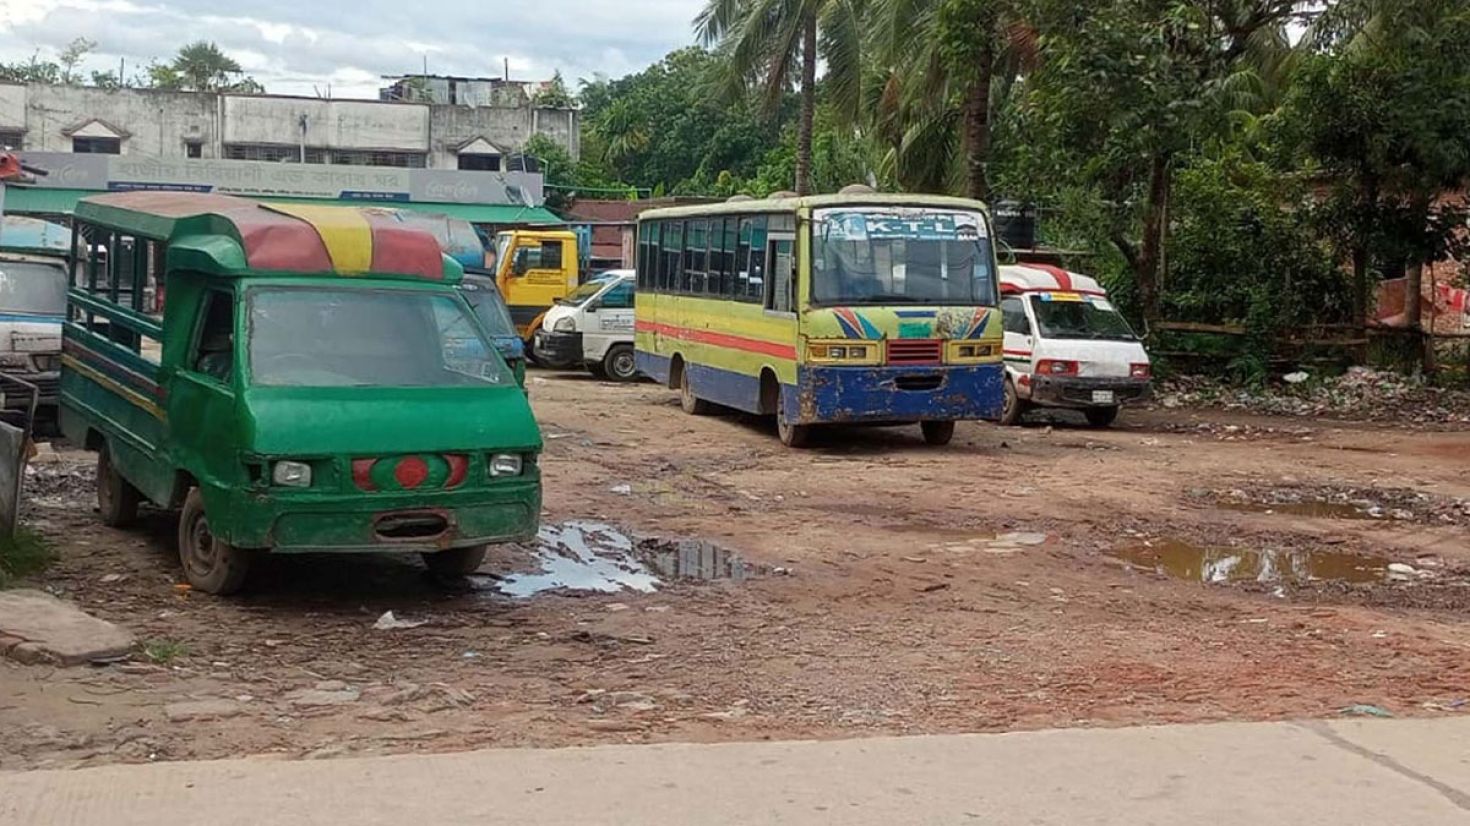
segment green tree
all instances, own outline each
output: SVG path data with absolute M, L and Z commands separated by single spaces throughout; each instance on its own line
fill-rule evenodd
M 59 81 L 64 84 L 75 84 L 81 82 L 82 76 L 77 68 L 87 55 L 95 49 L 97 43 L 84 37 L 78 37 L 73 40 L 59 53 L 58 60 L 60 71 Z
M 743 181 L 754 175 L 766 153 L 781 139 L 781 124 L 790 119 L 785 104 L 771 123 L 761 118 L 744 99 L 726 101 L 715 90 L 724 68 L 718 58 L 703 49 L 692 47 L 673 52 L 644 71 L 618 79 L 597 78 L 583 81 L 580 89 L 583 163 L 598 157 L 606 163 L 613 177 L 645 187 L 695 194 L 707 194 L 721 172 L 730 171 L 732 178 Z
M 560 70 L 554 72 L 552 79 L 535 95 L 533 102 L 540 107 L 567 109 L 575 107 L 576 101 L 568 89 Z
M 1027 159 L 1030 182 L 1039 193 L 1062 186 L 1079 186 L 1111 208 L 1112 222 L 1106 234 L 1131 269 L 1144 318 L 1158 319 L 1170 193 L 1174 171 L 1180 159 L 1231 132 L 1235 113 L 1261 109 L 1261 57 L 1286 41 L 1282 29 L 1297 16 L 1298 0 L 1101 0 L 1033 0 L 1029 16 L 1040 32 L 1039 68 L 1027 79 L 1023 136 L 1037 150 Z
M 10 63 L 0 63 L 0 81 L 15 83 L 38 83 L 55 84 L 60 82 L 61 68 L 56 62 L 40 60 L 39 52 L 33 54 L 29 60 Z
M 1035 33 L 1022 21 L 1017 0 L 879 0 L 870 23 L 886 73 L 885 92 L 873 107 L 893 149 L 892 163 L 901 180 L 920 189 L 942 191 L 957 188 L 978 199 L 989 199 L 992 128 L 997 110 L 1006 103 L 1022 69 L 1035 59 Z M 954 178 L 963 178 L 963 186 L 951 186 Z
M 1356 316 L 1361 322 L 1368 313 L 1370 271 L 1375 263 L 1401 262 L 1411 279 L 1406 291 L 1408 324 L 1419 327 L 1419 279 L 1424 263 L 1464 251 L 1465 203 L 1439 196 L 1470 181 L 1470 7 L 1462 0 L 1343 0 L 1323 14 L 1307 38 L 1313 53 L 1300 67 L 1281 118 L 1281 131 L 1303 151 L 1308 168 L 1327 184 L 1328 196 L 1320 211 L 1327 233 L 1338 240 L 1352 264 Z
M 787 90 L 792 74 L 797 74 L 800 99 L 794 183 L 799 194 L 811 193 L 813 127 L 817 105 L 817 71 L 819 55 L 826 63 L 829 100 L 840 113 L 856 121 L 861 96 L 862 46 L 865 32 L 861 0 L 710 0 L 695 20 L 696 35 L 707 45 L 717 43 L 732 85 L 743 88 L 747 79 L 760 78 L 770 110 L 774 110 Z
M 155 89 L 258 94 L 265 92 L 263 86 L 253 78 L 245 75 L 239 63 L 227 55 L 215 43 L 201 40 L 183 46 L 169 63 L 163 64 L 155 62 L 148 66 L 142 79 L 145 85 Z

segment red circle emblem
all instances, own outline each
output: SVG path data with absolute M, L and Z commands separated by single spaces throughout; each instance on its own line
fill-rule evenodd
M 403 459 L 397 464 L 394 470 L 394 478 L 403 489 L 412 489 L 416 488 L 425 482 L 429 474 L 429 468 L 423 459 L 415 456 Z

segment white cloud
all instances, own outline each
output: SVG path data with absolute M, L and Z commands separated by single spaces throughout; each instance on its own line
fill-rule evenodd
M 98 42 L 84 69 L 115 69 L 122 59 L 131 74 L 151 61 L 166 61 L 181 45 L 201 38 L 214 41 L 274 93 L 313 94 L 330 87 L 337 97 L 375 97 L 381 75 L 421 71 L 426 56 L 431 73 L 500 76 L 507 58 L 514 78 L 545 79 L 558 69 L 570 81 L 599 74 L 615 77 L 638 70 L 670 51 L 693 43 L 691 21 L 704 0 L 539 0 L 535 2 L 460 0 L 415 5 L 393 0 L 328 0 L 310 4 L 294 0 L 168 0 L 152 3 L 123 0 L 0 0 L 0 61 L 25 60 L 38 51 L 50 59 L 77 36 Z

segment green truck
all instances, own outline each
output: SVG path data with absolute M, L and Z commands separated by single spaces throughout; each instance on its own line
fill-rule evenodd
M 239 590 L 254 559 L 267 552 L 416 552 L 438 574 L 467 574 L 482 563 L 488 544 L 532 537 L 538 525 L 542 489 L 537 462 L 542 440 L 525 395 L 457 286 L 463 272 L 428 233 L 366 210 L 270 203 L 200 193 L 138 192 L 94 196 L 77 204 L 74 232 L 84 260 L 74 261 L 64 330 L 60 397 L 62 430 L 70 441 L 97 451 L 98 506 L 107 525 L 122 526 L 135 518 L 141 500 L 181 511 L 177 549 L 189 584 L 219 595 Z

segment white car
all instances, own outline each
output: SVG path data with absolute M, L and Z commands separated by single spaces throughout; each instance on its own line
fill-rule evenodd
M 634 308 L 635 274 L 633 270 L 608 270 L 590 279 L 547 311 L 533 338 L 533 352 L 539 362 L 552 367 L 568 367 L 583 365 L 594 374 L 618 381 L 632 381 L 638 377 L 634 354 Z
M 1108 299 L 1105 291 L 1095 279 L 1039 263 L 1000 267 L 1000 279 L 1004 324 L 1005 400 L 1000 423 L 1012 426 L 1031 407 L 1071 408 L 1081 411 L 1094 428 L 1112 425 L 1124 403 L 1144 398 L 1150 393 L 1151 369 L 1149 357 L 1139 338 Z

